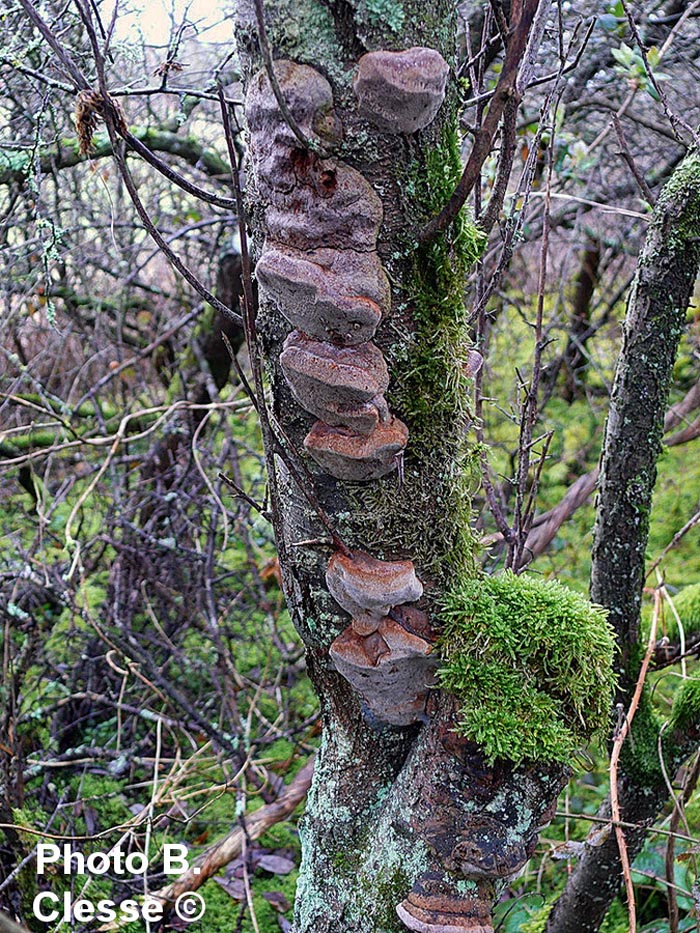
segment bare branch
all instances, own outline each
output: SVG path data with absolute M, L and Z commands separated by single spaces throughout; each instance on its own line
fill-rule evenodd
M 625 139 L 624 134 L 619 116 L 615 113 L 612 118 L 613 123 L 620 147 L 620 154 L 630 170 L 641 191 L 643 197 L 652 207 L 655 202 L 655 198 L 641 172 L 636 164 Z
M 498 83 L 485 120 L 477 132 L 471 152 L 458 185 L 442 211 L 428 223 L 419 236 L 420 243 L 428 242 L 453 223 L 479 179 L 482 166 L 490 151 L 503 112 L 509 100 L 514 97 L 519 99 L 517 83 L 520 66 L 525 51 L 533 20 L 540 0 L 523 0 L 519 16 L 512 29 Z

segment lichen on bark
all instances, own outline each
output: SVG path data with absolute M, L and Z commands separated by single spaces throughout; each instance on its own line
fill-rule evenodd
M 375 251 L 391 284 L 391 308 L 366 335 L 386 358 L 391 382 L 385 395 L 390 412 L 409 427 L 402 472 L 363 482 L 348 482 L 339 472 L 309 463 L 315 495 L 352 558 L 360 549 L 379 561 L 411 560 L 424 591 L 419 608 L 428 610 L 435 625 L 448 588 L 477 574 L 477 549 L 471 529 L 471 497 L 477 485 L 474 445 L 469 438 L 472 363 L 464 292 L 467 273 L 485 242 L 464 212 L 450 231 L 431 243 L 419 245 L 418 231 L 443 206 L 461 172 L 455 81 L 434 121 L 418 134 L 380 133 L 360 113 L 351 86 L 357 59 L 393 34 L 392 49 L 426 46 L 454 63 L 455 9 L 447 0 L 425 4 L 402 0 L 402 18 L 365 5 L 342 4 L 331 20 L 313 0 L 285 0 L 267 6 L 267 28 L 281 76 L 303 63 L 328 80 L 343 139 L 330 156 L 321 157 L 319 179 L 342 164 L 363 177 L 381 199 L 384 212 Z M 458 711 L 453 698 L 436 690 L 428 699 L 423 725 L 384 715 L 381 704 L 366 702 L 330 664 L 329 649 L 351 641 L 336 638 L 342 629 L 366 637 L 330 597 L 325 576 L 331 554 L 326 529 L 289 469 L 268 452 L 278 480 L 273 502 L 280 559 L 290 613 L 306 645 L 309 674 L 320 698 L 325 728 L 302 829 L 303 855 L 295 922 L 296 933 L 401 931 L 397 912 L 417 930 L 425 915 L 487 931 L 493 902 L 531 854 L 540 825 L 547 821 L 568 770 L 558 762 L 488 763 L 482 749 L 454 731 Z M 289 329 L 291 292 L 275 286 L 263 261 L 268 293 L 262 295 L 259 325 L 271 389 L 274 417 L 297 452 L 308 442 L 310 419 L 287 385 L 279 360 Z M 269 221 L 276 179 L 268 174 L 250 198 L 257 230 L 256 251 L 286 265 L 289 282 L 301 259 L 277 247 L 285 235 L 284 215 Z M 264 83 L 252 12 L 243 10 L 239 41 L 246 80 L 259 90 Z M 279 169 L 292 190 L 314 159 L 284 141 Z M 308 206 L 297 206 L 296 221 L 310 222 Z M 350 344 L 345 329 L 329 339 Z M 324 249 L 297 242 L 291 249 Z M 323 97 L 323 80 L 310 79 Z M 277 120 L 275 131 L 289 135 Z

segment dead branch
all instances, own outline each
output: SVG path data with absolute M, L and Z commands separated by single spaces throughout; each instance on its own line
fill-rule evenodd
M 195 890 L 241 853 L 244 841 L 257 839 L 270 827 L 289 817 L 306 796 L 311 783 L 315 761 L 312 756 L 277 800 L 264 806 L 245 818 L 245 825 L 236 827 L 222 840 L 212 846 L 196 860 L 189 869 L 168 886 L 154 893 L 154 897 L 162 901 L 165 906 L 171 906 L 182 893 Z

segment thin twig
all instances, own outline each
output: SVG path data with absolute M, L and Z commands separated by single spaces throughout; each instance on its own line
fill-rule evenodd
M 517 98 L 513 97 L 507 103 L 504 109 L 500 151 L 497 168 L 496 178 L 487 207 L 481 216 L 477 218 L 477 225 L 486 234 L 490 233 L 491 229 L 498 218 L 503 205 L 511 173 L 517 145 L 516 128 L 519 105 Z
M 30 0 L 19 0 L 20 4 L 33 24 L 54 52 L 58 60 L 63 67 L 65 73 L 71 77 L 77 91 L 88 90 L 90 86 L 87 79 L 66 50 L 56 38 L 51 29 L 38 12 Z
M 547 182 L 545 194 L 545 213 L 542 231 L 536 317 L 534 330 L 535 344 L 530 383 L 523 406 L 520 429 L 518 464 L 518 471 L 516 481 L 516 498 L 513 525 L 513 537 L 506 560 L 506 566 L 515 569 L 521 564 L 534 506 L 532 499 L 526 507 L 525 499 L 531 463 L 530 456 L 533 434 L 538 415 L 538 396 L 541 373 L 542 354 L 546 345 L 543 336 L 544 302 L 546 285 L 549 237 L 549 219 L 551 207 L 550 195 L 552 182 L 554 144 L 548 148 L 548 163 Z M 553 116 L 551 131 L 553 144 L 555 129 L 555 121 Z
M 628 166 L 645 200 L 653 207 L 655 200 L 654 196 L 645 179 L 635 162 L 627 144 L 618 114 L 613 114 L 612 121 L 620 146 L 620 155 Z
M 678 631 L 679 637 L 679 642 L 681 669 L 681 676 L 683 680 L 687 679 L 686 650 L 686 641 L 685 628 L 671 596 L 665 586 L 660 571 L 656 569 L 657 584 L 663 598 L 668 604 L 674 617 Z
M 636 911 L 633 882 L 624 831 L 621 822 L 618 787 L 618 773 L 620 754 L 625 740 L 630 730 L 631 724 L 640 702 L 650 662 L 655 649 L 656 633 L 661 607 L 661 593 L 657 590 L 654 594 L 654 608 L 646 652 L 640 670 L 635 689 L 628 711 L 621 728 L 614 741 L 610 761 L 610 787 L 611 817 L 617 841 L 626 891 L 629 923 L 629 933 L 636 933 Z
M 135 183 L 120 148 L 119 137 L 113 118 L 107 106 L 106 111 L 106 122 L 112 143 L 114 158 L 131 199 L 145 228 L 170 263 L 197 292 L 203 298 L 217 311 L 227 319 L 237 324 L 241 324 L 241 316 L 225 305 L 205 287 L 199 279 L 170 248 L 164 238 L 153 223 L 139 196 Z
M 156 349 L 171 338 L 180 330 L 187 325 L 200 314 L 204 305 L 200 303 L 135 355 L 125 360 L 98 380 L 72 407 L 73 414 L 77 412 L 84 404 L 92 399 L 98 391 L 124 371 L 147 357 L 151 356 Z
M 673 537 L 659 556 L 651 565 L 648 570 L 646 575 L 647 579 L 651 573 L 654 572 L 671 550 L 678 546 L 683 537 L 694 527 L 700 523 L 700 511 L 697 511 L 679 531 L 675 533 Z
M 631 31 L 636 43 L 648 78 L 659 98 L 666 114 L 676 133 L 679 142 L 686 143 L 678 129 L 682 129 L 688 133 L 696 146 L 700 146 L 700 137 L 690 125 L 685 121 L 671 108 L 667 96 L 654 74 L 649 63 L 647 53 L 633 14 L 625 0 L 621 0 L 622 6 L 626 15 Z
M 81 2 L 76 0 L 76 5 L 91 43 L 97 71 L 104 112 L 103 117 L 110 137 L 115 161 L 136 209 L 146 229 L 171 264 L 185 279 L 212 307 L 231 321 L 241 324 L 241 317 L 215 297 L 170 248 L 151 220 L 149 215 L 139 197 L 138 192 L 119 145 L 119 128 L 123 121 L 117 112 L 108 92 L 104 70 L 104 60 L 90 15 Z M 20 0 L 21 5 L 74 79 L 79 90 L 90 90 L 89 84 L 60 43 L 52 34 L 50 29 L 28 0 Z
M 228 486 L 234 491 L 237 497 L 242 499 L 252 508 L 256 511 L 264 518 L 270 522 L 271 516 L 264 506 L 257 502 L 251 497 L 230 478 L 220 471 L 217 476 Z
M 603 828 L 610 825 L 610 819 L 603 816 L 594 815 L 583 813 L 574 813 L 564 810 L 557 810 L 554 815 L 561 817 L 599 824 Z M 638 830 L 642 829 L 650 835 L 655 835 L 666 837 L 671 835 L 670 831 L 663 829 L 658 826 L 647 826 L 646 822 L 633 822 L 621 820 L 619 824 L 624 829 Z M 680 833 L 673 833 L 676 839 L 696 845 L 700 844 L 700 839 L 694 837 L 689 835 L 687 836 Z
M 679 915 L 675 881 L 675 834 L 682 818 L 687 823 L 685 819 L 684 806 L 689 800 L 695 788 L 700 777 L 700 754 L 696 754 L 694 763 L 686 776 L 681 794 L 676 797 L 671 786 L 669 789 L 674 800 L 674 806 L 669 825 L 670 834 L 667 841 L 665 857 L 665 870 L 669 911 L 669 933 L 678 933 Z M 663 758 L 661 755 L 659 760 L 663 762 Z
M 512 12 L 517 15 L 507 47 L 502 69 L 486 118 L 477 132 L 472 149 L 459 182 L 452 195 L 439 214 L 430 221 L 419 235 L 419 242 L 427 243 L 453 223 L 480 177 L 481 168 L 489 153 L 504 109 L 512 97 L 518 97 L 517 82 L 521 62 L 525 52 L 533 20 L 540 0 L 522 0 L 521 4 L 513 4 Z M 519 7 L 519 16 L 515 13 Z
M 222 197 L 206 190 L 183 176 L 160 158 L 134 135 L 128 131 L 120 133 L 126 142 L 153 167 L 171 182 L 185 191 L 203 201 L 230 210 L 235 210 L 235 199 Z

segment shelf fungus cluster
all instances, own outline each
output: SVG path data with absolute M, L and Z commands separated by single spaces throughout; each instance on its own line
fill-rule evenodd
M 348 556 L 337 551 L 330 559 L 326 574 L 328 590 L 341 607 L 351 615 L 351 623 L 330 646 L 330 655 L 337 669 L 363 697 L 371 713 L 381 722 L 404 726 L 422 719 L 428 690 L 434 681 L 437 663 L 431 652 L 431 633 L 426 614 L 414 607 L 404 605 L 420 599 L 423 589 L 411 561 L 382 561 L 358 550 Z
M 424 47 L 414 47 L 406 50 L 398 51 L 377 50 L 367 53 L 360 58 L 354 84 L 360 112 L 381 130 L 391 133 L 412 133 L 425 128 L 433 121 L 444 99 L 449 67 L 438 51 Z
M 389 382 L 386 364 L 372 337 L 391 304 L 390 285 L 377 251 L 377 237 L 382 218 L 382 203 L 367 180 L 349 165 L 301 146 L 285 120 L 264 71 L 253 78 L 246 99 L 246 114 L 250 131 L 251 159 L 259 192 L 266 204 L 266 241 L 255 272 L 260 286 L 293 327 L 280 358 L 283 372 L 299 405 L 318 418 L 305 439 L 303 448 L 324 472 L 344 481 L 369 482 L 395 470 L 408 439 L 407 427 L 390 413 L 384 397 Z M 339 142 L 343 130 L 334 109 L 331 87 L 325 78 L 310 67 L 281 59 L 274 64 L 275 74 L 289 110 L 304 134 L 319 148 Z
M 540 830 L 550 822 L 555 813 L 557 797 L 569 777 L 569 770 L 561 764 L 527 763 L 515 767 L 504 760 L 489 768 L 480 748 L 452 730 L 457 710 L 455 699 L 442 693 L 435 705 L 430 725 L 423 731 L 406 776 L 406 787 L 410 789 L 411 805 L 401 823 L 401 835 L 421 841 L 429 853 L 427 869 L 416 878 L 411 889 L 396 909 L 406 928 L 421 933 L 495 933 L 491 917 L 491 904 L 505 885 L 517 878 L 534 852 Z
M 382 351 L 371 341 L 391 305 L 390 285 L 376 249 L 383 214 L 381 201 L 367 180 L 351 166 L 319 153 L 343 139 L 329 82 L 311 67 L 284 60 L 274 62 L 275 75 L 288 110 L 313 148 L 303 148 L 283 115 L 264 70 L 251 80 L 245 104 L 250 136 L 250 154 L 258 191 L 265 205 L 265 243 L 255 271 L 261 289 L 294 328 L 284 343 L 279 364 L 296 402 L 317 419 L 303 441 L 306 452 L 324 472 L 344 481 L 368 483 L 395 471 L 409 439 L 407 426 L 389 410 L 385 397 L 390 381 Z M 382 561 L 358 551 L 350 555 L 335 553 L 328 564 L 327 582 L 330 593 L 351 616 L 351 623 L 329 649 L 337 670 L 357 689 L 378 721 L 405 726 L 423 717 L 428 688 L 434 681 L 437 662 L 431 654 L 430 626 L 424 613 L 409 604 L 420 598 L 423 588 L 410 561 Z M 405 133 L 424 128 L 433 120 L 443 100 L 448 69 L 440 54 L 430 49 L 413 48 L 402 52 L 372 52 L 360 59 L 354 86 L 360 113 L 386 132 Z

